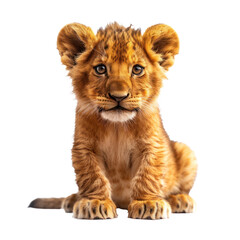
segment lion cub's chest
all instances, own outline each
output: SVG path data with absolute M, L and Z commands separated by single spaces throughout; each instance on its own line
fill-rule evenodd
M 136 152 L 136 144 L 133 137 L 124 132 L 122 132 L 115 130 L 108 133 L 103 137 L 99 143 L 98 150 L 98 154 L 100 157 L 100 165 L 105 175 L 108 179 L 111 185 L 112 193 L 112 197 L 115 202 L 121 207 L 125 207 L 129 200 L 130 196 L 130 183 L 132 178 L 135 174 L 137 167 L 136 161 L 134 159 Z

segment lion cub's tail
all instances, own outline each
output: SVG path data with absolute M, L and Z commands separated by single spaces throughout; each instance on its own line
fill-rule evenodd
M 34 208 L 51 209 L 61 209 L 64 201 L 66 199 L 64 198 L 38 198 L 34 200 L 29 204 L 29 206 L 27 207 Z

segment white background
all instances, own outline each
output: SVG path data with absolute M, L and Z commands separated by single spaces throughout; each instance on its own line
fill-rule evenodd
M 240 42 L 239 25 L 240 21 L 238 1 L 168 1 L 164 0 L 152 1 L 105 1 L 44 1 L 1 1 L 0 8 L 0 159 L 1 226 L 0 239 L 113 239 L 117 237 L 124 239 L 216 239 L 223 237 L 230 239 L 239 239 L 239 185 L 240 181 L 239 172 L 239 119 L 239 84 L 240 80 L 239 67 Z M 71 163 L 71 151 L 74 127 L 74 114 L 76 102 L 72 92 L 71 82 L 64 67 L 60 62 L 60 58 L 56 48 L 56 40 L 58 32 L 66 23 L 79 22 L 91 27 L 94 31 L 112 21 L 116 21 L 126 26 L 132 25 L 143 30 L 154 24 L 164 23 L 173 27 L 178 33 L 180 40 L 180 53 L 176 58 L 175 65 L 170 69 L 159 99 L 162 117 L 167 131 L 172 139 L 185 142 L 195 151 L 199 164 L 198 178 L 191 193 L 197 203 L 197 212 L 193 214 L 174 214 L 170 219 L 154 221 L 128 219 L 126 210 L 118 210 L 118 219 L 101 221 L 77 220 L 62 210 L 49 210 L 27 209 L 29 202 L 37 197 L 56 197 L 67 196 L 77 190 L 74 173 Z

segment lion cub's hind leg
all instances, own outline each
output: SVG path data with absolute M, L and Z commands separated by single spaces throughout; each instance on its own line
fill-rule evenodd
M 176 155 L 176 161 L 178 172 L 177 184 L 179 189 L 179 192 L 173 195 L 170 195 L 167 200 L 168 200 L 171 206 L 173 214 L 174 213 L 181 213 L 179 212 L 191 213 L 194 211 L 195 207 L 195 202 L 188 194 L 190 191 L 194 183 L 196 177 L 197 171 L 197 163 L 195 155 L 193 151 L 186 145 L 182 143 L 178 142 L 173 142 L 172 140 L 172 145 Z
M 62 207 L 65 211 L 67 213 L 72 213 L 73 211 L 73 207 L 75 203 L 78 199 L 78 195 L 77 194 L 73 194 L 64 199 L 63 204 L 62 202 Z
M 178 194 L 174 195 L 170 195 L 168 199 L 167 199 L 171 206 L 172 212 L 173 213 L 190 213 L 194 212 L 195 206 L 195 201 L 187 194 Z

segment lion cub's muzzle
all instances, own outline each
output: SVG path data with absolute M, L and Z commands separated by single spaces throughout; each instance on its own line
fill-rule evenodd
M 115 93 L 115 95 L 112 95 L 110 92 L 109 95 L 108 93 L 109 97 L 119 103 L 120 102 L 125 99 L 129 97 L 129 93 L 125 94 L 127 93 L 123 94 L 125 93 L 122 94 L 118 94 L 117 97 Z
M 108 95 L 110 99 L 114 99 L 112 100 L 116 101 L 117 105 L 113 108 L 109 109 L 110 110 L 125 110 L 129 111 L 129 110 L 125 108 L 122 105 L 121 107 L 121 102 L 129 97 L 129 93 L 125 94 L 127 93 L 123 94 L 116 94 L 115 92 L 115 95 L 112 95 L 110 92 Z
M 134 118 L 136 116 L 136 112 L 137 112 L 135 108 L 133 108 L 130 110 L 126 104 L 126 100 L 127 102 L 130 94 L 127 92 L 115 92 L 117 91 L 108 93 L 108 98 L 114 101 L 115 103 L 113 107 L 106 109 L 100 109 L 101 116 L 105 119 L 110 121 L 117 122 L 124 122 Z

